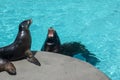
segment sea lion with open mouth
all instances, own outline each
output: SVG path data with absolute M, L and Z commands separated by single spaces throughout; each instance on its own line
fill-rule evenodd
M 41 51 L 45 51 L 59 53 L 60 51 L 60 49 L 61 43 L 56 31 L 51 27 L 48 29 L 48 33 L 46 39 L 42 48 Z

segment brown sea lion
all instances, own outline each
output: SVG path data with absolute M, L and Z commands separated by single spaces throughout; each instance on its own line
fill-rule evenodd
M 72 57 L 75 57 L 83 60 L 90 63 L 90 64 L 95 65 L 99 62 L 100 62 L 99 59 L 94 55 L 96 54 L 91 53 L 86 47 L 85 45 L 80 42 L 73 41 L 69 42 L 66 42 L 62 44 L 61 43 L 57 33 L 51 26 L 48 30 L 47 36 L 43 46 L 42 45 L 41 51 L 44 51 L 53 52 L 65 55 Z
M 42 48 L 41 51 L 45 51 L 59 53 L 60 51 L 60 47 L 61 43 L 56 31 L 51 27 L 48 29 L 48 33 L 46 39 Z
M 11 61 L 18 60 L 23 58 L 27 58 L 28 61 L 40 66 L 40 64 L 38 60 L 34 57 L 30 49 L 31 47 L 31 35 L 29 29 L 29 27 L 32 22 L 32 20 L 30 19 L 28 20 L 26 20 L 20 23 L 19 28 L 19 30 L 16 38 L 14 42 L 11 44 L 7 46 L 0 48 L 0 55 L 1 61 L 3 61 L 3 63 L 1 63 L 0 67 L 3 67 L 5 65 L 7 65 L 10 67 L 12 67 L 12 70 L 9 70 L 9 67 L 8 69 L 8 71 L 6 69 L 7 72 L 9 71 L 10 75 L 11 74 L 14 74 L 16 70 L 15 69 L 13 64 L 9 62 L 10 60 Z M 9 64 L 10 63 L 12 66 L 9 66 Z M 9 60 L 7 61 L 4 60 L 4 59 Z M 0 68 L 1 69 L 3 68 Z M 3 70 L 0 70 L 1 71 Z

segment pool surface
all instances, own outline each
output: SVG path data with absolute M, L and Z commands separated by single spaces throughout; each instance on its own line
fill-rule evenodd
M 1 1 L 0 2 L 0 46 L 1 47 L 5 46 L 13 42 L 17 34 L 18 30 L 18 26 L 20 22 L 26 19 L 32 18 L 33 22 L 30 28 L 32 37 L 32 50 L 40 50 L 43 44 L 46 37 L 47 31 L 48 28 L 52 26 L 57 31 L 59 36 L 62 43 L 73 41 L 77 41 L 80 42 L 85 45 L 87 49 L 96 55 L 96 57 L 101 61 L 95 66 L 107 75 L 113 80 L 120 80 L 120 46 L 120 16 L 120 0 L 91 0 L 93 1 L 87 0 L 43 0 L 3 0 Z

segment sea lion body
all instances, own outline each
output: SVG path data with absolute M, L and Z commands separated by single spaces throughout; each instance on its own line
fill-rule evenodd
M 0 48 L 0 56 L 6 59 L 11 60 L 15 60 L 25 57 L 25 51 L 30 49 L 31 47 L 31 36 L 29 30 L 24 31 L 24 30 L 20 31 L 19 31 L 17 36 L 14 42 L 15 43 L 13 43 L 10 45 Z
M 31 46 L 31 37 L 29 29 L 29 27 L 32 22 L 32 20 L 26 20 L 22 22 L 19 26 L 19 30 L 16 38 L 14 42 L 11 44 L 7 46 L 0 48 L 0 57 L 1 61 L 6 62 L 7 65 L 9 62 L 9 61 L 18 60 L 22 58 L 27 58 L 28 61 L 40 66 L 40 65 L 39 61 L 35 58 L 30 50 Z M 0 67 L 3 67 L 4 65 L 4 63 L 1 63 Z M 11 70 L 10 75 L 12 72 Z M 8 61 L 5 61 L 6 60 Z
M 48 29 L 48 33 L 46 39 L 42 48 L 41 51 L 45 51 L 59 53 L 60 51 L 60 49 L 61 43 L 56 31 L 51 27 Z

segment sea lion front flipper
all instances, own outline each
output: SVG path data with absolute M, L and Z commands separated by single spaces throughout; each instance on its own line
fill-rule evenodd
M 30 50 L 27 50 L 25 53 L 27 57 L 27 60 L 30 62 L 35 64 L 36 65 L 41 66 L 40 62 L 35 58 Z

